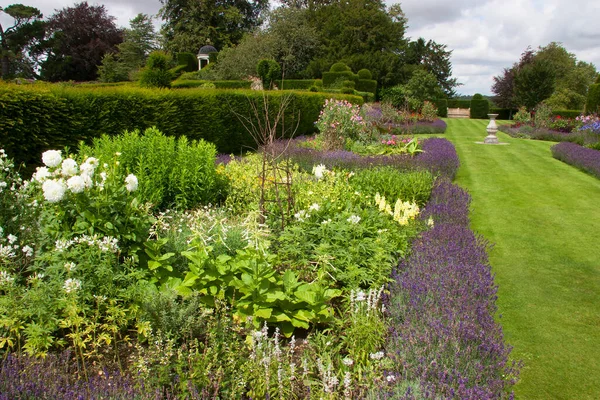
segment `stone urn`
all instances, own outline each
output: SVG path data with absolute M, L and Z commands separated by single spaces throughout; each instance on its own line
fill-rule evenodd
M 498 115 L 499 114 L 487 114 L 490 119 L 490 121 L 486 128 L 488 135 L 485 139 L 484 142 L 486 144 L 499 144 L 498 138 L 496 137 L 496 133 L 498 130 L 495 119 Z

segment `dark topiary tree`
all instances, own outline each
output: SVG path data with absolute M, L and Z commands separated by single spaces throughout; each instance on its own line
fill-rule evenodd
M 258 62 L 257 67 L 257 74 L 261 79 L 263 83 L 263 87 L 266 89 L 272 89 L 276 81 L 281 79 L 281 68 L 279 64 L 274 60 L 270 59 L 263 59 Z
M 166 53 L 159 51 L 155 51 L 149 55 L 145 67 L 140 76 L 140 86 L 144 87 L 165 88 L 170 88 L 173 77 L 173 73 L 169 69 L 171 62 L 171 57 Z

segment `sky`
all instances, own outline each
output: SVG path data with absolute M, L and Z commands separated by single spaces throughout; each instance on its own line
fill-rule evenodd
M 452 52 L 453 75 L 464 85 L 457 88 L 457 93 L 469 95 L 476 93 L 490 94 L 494 76 L 502 74 L 503 68 L 509 67 L 519 59 L 522 52 L 529 46 L 535 49 L 553 42 L 559 42 L 579 60 L 590 62 L 600 69 L 600 24 L 597 19 L 600 14 L 600 0 L 455 0 L 451 1 L 433 0 L 405 0 L 400 3 L 408 19 L 408 28 L 406 36 L 414 40 L 420 37 L 446 45 Z M 161 6 L 159 0 L 140 0 L 98 1 L 88 0 L 89 5 L 104 4 L 108 14 L 116 17 L 117 26 L 128 27 L 130 19 L 139 13 L 156 15 Z M 74 5 L 77 1 L 67 0 L 1 0 L 0 6 L 19 2 L 39 8 L 46 18 L 53 14 L 54 10 Z M 388 6 L 396 2 L 392 0 L 386 0 Z M 2 18 L 3 25 L 8 21 Z

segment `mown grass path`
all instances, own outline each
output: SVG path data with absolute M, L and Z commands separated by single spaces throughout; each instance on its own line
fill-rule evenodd
M 510 138 L 499 131 L 499 139 L 510 144 L 505 146 L 480 145 L 474 142 L 484 140 L 487 121 L 449 119 L 446 137 L 455 144 L 461 163 L 456 182 L 469 190 L 473 198 L 471 211 L 472 227 L 495 245 L 490 252 L 490 260 L 499 288 L 498 304 L 506 339 L 514 347 L 513 356 L 524 361 L 520 383 L 514 388 L 518 399 L 600 399 L 600 180 L 552 158 L 550 148 L 554 143 Z

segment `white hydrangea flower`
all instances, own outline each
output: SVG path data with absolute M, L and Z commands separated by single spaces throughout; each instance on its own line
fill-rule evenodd
M 48 150 L 42 154 L 42 160 L 44 164 L 48 167 L 55 167 L 59 165 L 61 163 L 62 159 L 61 151 L 59 150 Z
M 44 197 L 48 202 L 53 203 L 58 202 L 62 200 L 67 189 L 66 184 L 61 180 L 47 180 L 43 183 L 42 188 Z
M 76 175 L 78 172 L 78 166 L 75 160 L 71 159 L 72 158 L 67 158 L 62 162 L 61 171 L 62 175 L 66 177 Z
M 138 181 L 136 176 L 132 174 L 130 174 L 125 178 L 126 188 L 130 193 L 138 189 Z
M 361 218 L 361 217 L 355 215 L 351 215 L 347 220 L 349 222 L 353 224 L 358 224 L 360 222 Z
M 85 181 L 83 177 L 81 176 L 75 175 L 67 180 L 66 184 L 70 191 L 74 193 L 79 193 L 83 192 L 86 187 Z
M 51 177 L 51 174 L 47 167 L 38 167 L 33 175 L 33 176 L 32 180 L 40 182 L 44 182 L 47 179 Z
M 322 164 L 320 164 L 318 165 L 313 167 L 313 173 L 317 179 L 318 180 L 319 180 L 324 176 L 325 172 L 327 172 L 326 166 Z
M 76 279 L 68 278 L 65 282 L 63 286 L 63 290 L 64 289 L 66 293 L 71 293 L 76 291 L 80 289 L 81 287 L 81 281 Z

